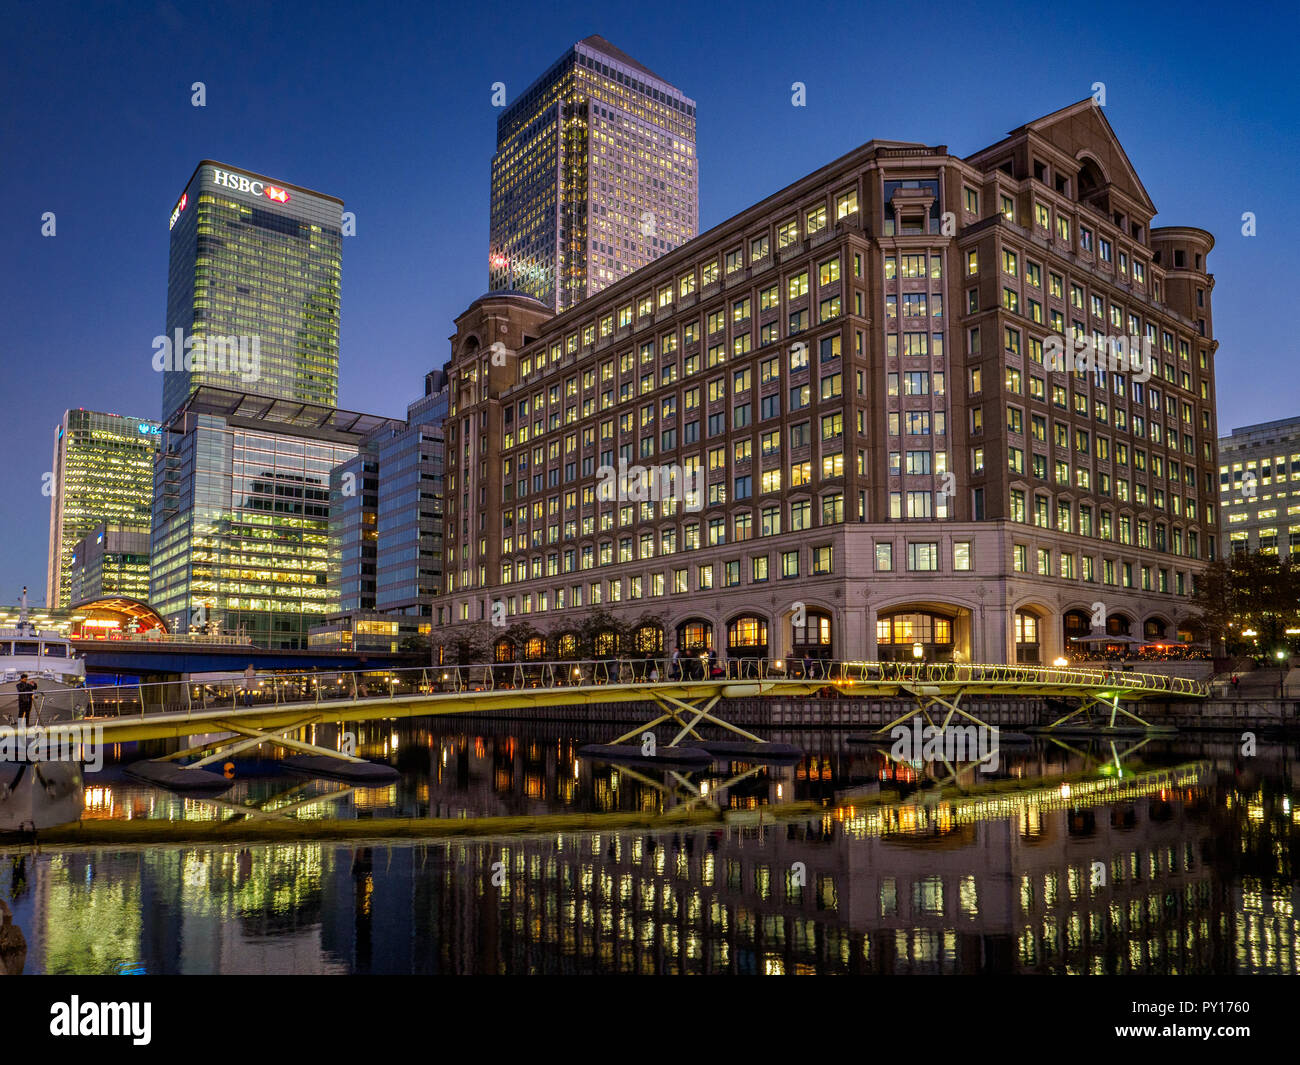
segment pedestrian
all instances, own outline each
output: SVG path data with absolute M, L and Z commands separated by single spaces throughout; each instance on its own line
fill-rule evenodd
M 1237 691 L 1239 686 L 1239 679 L 1238 674 L 1234 673 L 1231 678 L 1231 682 L 1234 693 L 1234 695 Z
M 674 681 L 681 681 L 680 648 L 674 645 L 674 649 L 671 655 L 669 677 Z
M 256 673 L 254 666 L 251 662 L 244 672 L 244 702 L 246 707 L 251 707 L 253 704 L 253 697 Z
M 36 683 L 30 680 L 27 673 L 22 673 L 14 689 L 18 694 L 18 717 L 20 724 L 24 727 L 28 726 L 34 700 L 32 693 L 36 691 L 38 687 Z
M 658 683 L 659 679 L 659 671 L 658 671 L 657 663 L 652 666 L 650 673 L 650 679 L 651 683 Z
M 719 675 L 720 672 L 717 665 L 717 654 L 715 650 L 710 648 L 707 653 L 708 670 L 709 678 L 712 679 Z

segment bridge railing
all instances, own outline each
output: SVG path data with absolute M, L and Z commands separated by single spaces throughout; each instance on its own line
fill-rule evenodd
M 944 685 L 1039 689 L 1042 694 L 1084 690 L 1113 695 L 1147 694 L 1196 698 L 1208 696 L 1207 686 L 1189 678 L 1102 669 L 989 664 L 884 662 L 743 658 L 711 662 L 695 657 L 679 659 L 652 658 L 492 663 L 391 670 L 371 670 L 258 675 L 250 682 L 243 677 L 220 680 L 86 687 L 85 714 L 97 718 L 143 717 L 160 713 L 199 713 L 249 707 L 339 703 L 461 693 L 617 685 L 693 684 L 758 681 L 797 681 L 852 694 L 856 686 L 899 685 L 905 688 Z

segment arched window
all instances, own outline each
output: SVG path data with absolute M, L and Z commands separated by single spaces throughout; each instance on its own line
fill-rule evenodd
M 1106 635 L 1129 635 L 1132 623 L 1131 619 L 1126 615 L 1118 613 L 1112 613 L 1107 616 L 1106 623 Z
M 677 625 L 677 649 L 684 655 L 705 652 L 713 648 L 713 627 L 710 622 L 700 619 L 689 619 Z
M 728 625 L 728 657 L 762 658 L 767 656 L 768 642 L 768 624 L 766 619 L 751 615 L 742 615 L 732 620 Z
M 1020 610 L 1015 613 L 1014 620 L 1016 655 L 1016 663 L 1035 664 L 1040 663 L 1039 636 L 1039 617 L 1028 611 Z
M 514 661 L 514 644 L 509 638 L 503 637 L 494 642 L 494 661 L 498 663 L 508 663 Z
M 657 655 L 663 653 L 664 635 L 662 626 L 657 623 L 648 622 L 638 626 L 633 632 L 632 637 L 633 648 L 635 653 L 643 655 Z
M 1164 640 L 1167 635 L 1167 624 L 1162 618 L 1149 618 L 1144 622 L 1143 631 L 1144 639 L 1149 641 Z
M 594 649 L 596 657 L 601 658 L 614 657 L 618 652 L 618 636 L 616 632 L 607 629 L 597 633 L 594 639 Z
M 953 617 L 921 611 L 902 611 L 877 617 L 877 654 L 881 661 L 951 661 L 953 646 Z
M 533 636 L 528 639 L 525 645 L 525 660 L 530 661 L 538 661 L 543 660 L 546 656 L 546 644 L 545 639 L 541 636 Z
M 557 657 L 562 660 L 570 660 L 577 658 L 578 644 L 576 635 L 572 633 L 564 633 L 559 636 L 557 642 Z
M 791 637 L 792 652 L 797 658 L 812 657 L 830 659 L 832 655 L 831 617 L 828 613 L 818 610 L 808 609 L 803 612 L 803 625 L 798 624 L 799 614 L 792 615 L 791 624 Z

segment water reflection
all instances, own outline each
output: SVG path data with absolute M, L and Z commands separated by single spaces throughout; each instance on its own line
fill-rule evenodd
M 849 809 L 843 799 L 884 783 L 912 789 L 921 773 L 831 736 L 776 736 L 811 748 L 803 763 L 754 771 L 728 789 L 729 768 L 687 782 L 721 787 L 733 820 L 698 830 L 589 832 L 517 839 L 361 846 L 323 843 L 99 849 L 7 856 L 0 863 L 0 888 L 27 940 L 25 972 L 113 972 L 137 965 L 152 973 L 847 972 L 1295 973 L 1298 960 L 1292 854 L 1297 827 L 1295 749 L 1276 745 L 1243 763 L 1232 744 L 1182 740 L 1143 748 L 1145 764 L 1183 768 L 1137 778 L 1104 804 L 1087 805 L 1085 782 L 1035 791 L 1030 799 L 1006 795 L 937 802 L 918 790 L 907 804 Z M 180 799 L 109 773 L 87 788 L 87 817 L 227 818 L 232 816 L 417 817 L 671 808 L 699 794 L 660 774 L 595 765 L 574 758 L 585 738 L 540 730 L 386 736 L 403 778 L 386 789 L 343 789 L 241 764 L 235 788 L 218 804 Z M 1007 777 L 1036 778 L 1080 770 L 1094 754 L 1048 744 L 1003 757 Z M 806 799 L 827 799 L 823 813 L 785 823 L 757 823 L 756 810 Z

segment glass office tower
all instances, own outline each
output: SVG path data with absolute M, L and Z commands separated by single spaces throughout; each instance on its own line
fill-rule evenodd
M 305 648 L 308 627 L 338 608 L 338 546 L 330 536 L 329 478 L 334 467 L 354 459 L 365 438 L 388 419 L 337 410 L 342 226 L 342 200 L 207 159 L 199 164 L 172 212 L 166 335 L 155 344 L 155 368 L 163 372 L 164 450 L 156 468 L 150 600 L 173 630 L 243 634 L 262 647 Z
M 493 158 L 489 262 L 490 290 L 512 289 L 532 296 L 560 312 L 698 235 L 698 177 L 695 144 L 695 102 L 602 37 L 592 36 L 577 43 L 504 110 L 498 121 L 497 150 Z
M 305 648 L 308 628 L 339 608 L 339 592 L 329 577 L 339 564 L 330 536 L 330 478 L 334 468 L 355 458 L 367 435 L 389 424 L 388 419 L 206 387 L 201 387 L 169 421 L 164 436 L 165 451 L 156 468 L 151 602 L 173 631 L 199 630 L 248 636 L 260 647 Z
M 149 568 L 150 532 L 147 525 L 130 526 L 102 522 L 77 542 L 72 557 L 70 581 L 70 600 L 72 604 L 111 597 L 124 597 L 147 602 L 149 593 Z
M 151 510 L 154 460 L 162 428 L 156 422 L 83 409 L 67 410 L 56 429 L 51 479 L 47 490 L 51 498 L 46 604 L 50 609 L 69 606 L 71 591 L 71 566 L 76 543 L 102 522 L 149 527 Z
M 163 373 L 163 418 L 168 420 L 201 385 L 327 406 L 337 405 L 342 233 L 342 200 L 205 159 L 199 164 L 171 214 L 166 336 L 155 347 L 154 366 Z

